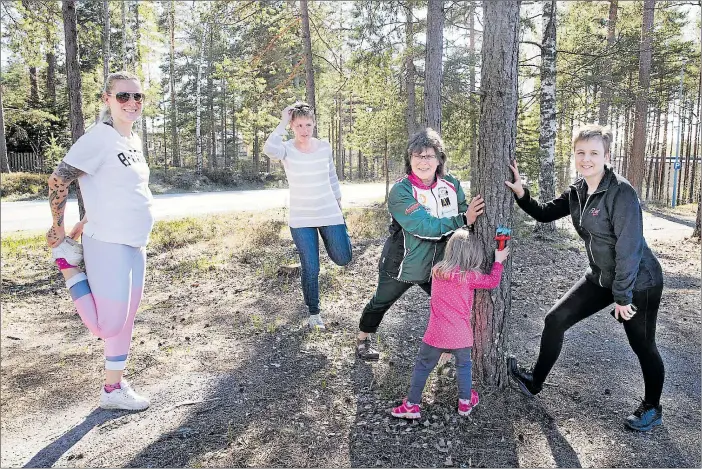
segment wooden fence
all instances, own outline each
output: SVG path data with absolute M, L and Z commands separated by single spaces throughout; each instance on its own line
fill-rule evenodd
M 10 152 L 8 155 L 8 161 L 10 170 L 14 172 L 21 172 L 44 173 L 44 159 L 39 154 L 33 153 L 16 153 Z

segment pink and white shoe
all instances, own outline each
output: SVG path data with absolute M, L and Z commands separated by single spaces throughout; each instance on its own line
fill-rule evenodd
M 479 401 L 479 396 L 477 392 L 473 388 L 471 391 L 471 397 L 470 401 L 461 399 L 459 399 L 458 410 L 459 415 L 463 416 L 467 416 L 470 414 L 474 407 L 478 405 Z
M 402 404 L 391 411 L 391 415 L 398 418 L 410 419 L 412 420 L 421 418 L 420 410 L 420 406 L 417 404 L 413 404 L 409 403 L 405 397 Z

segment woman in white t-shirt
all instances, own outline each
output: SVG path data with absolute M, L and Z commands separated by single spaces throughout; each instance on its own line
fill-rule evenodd
M 147 244 L 153 225 L 152 196 L 148 187 L 149 169 L 143 156 L 141 139 L 132 131 L 133 123 L 141 117 L 144 97 L 138 77 L 125 71 L 108 75 L 102 96 L 104 107 L 98 123 L 74 143 L 66 156 L 49 178 L 49 198 L 54 224 L 47 233 L 47 240 L 57 265 L 63 274 L 79 315 L 91 333 L 104 340 L 106 377 L 100 400 L 100 407 L 110 409 L 142 410 L 149 406 L 149 400 L 137 394 L 122 377 L 130 348 L 134 319 L 143 294 Z M 80 185 L 86 216 L 65 236 L 64 214 L 69 185 L 77 179 Z M 82 234 L 82 246 L 73 240 Z M 85 260 L 85 273 L 77 266 Z
M 301 260 L 301 280 L 304 299 L 309 311 L 309 325 L 311 329 L 324 330 L 325 325 L 321 317 L 319 303 L 319 236 L 321 236 L 330 259 L 338 265 L 347 265 L 352 259 L 351 243 L 341 209 L 341 193 L 329 142 L 314 138 L 315 117 L 312 109 L 307 103 L 297 103 L 282 110 L 281 122 L 266 141 L 263 150 L 271 158 L 281 160 L 285 170 L 290 190 L 289 226 Z M 295 139 L 283 141 L 289 123 L 293 131 Z

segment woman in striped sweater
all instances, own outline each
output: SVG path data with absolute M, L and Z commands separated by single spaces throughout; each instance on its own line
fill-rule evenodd
M 281 160 L 285 170 L 290 190 L 290 203 L 289 226 L 301 260 L 301 280 L 304 299 L 309 311 L 309 325 L 311 329 L 324 330 L 325 326 L 320 313 L 319 302 L 319 234 L 332 261 L 341 266 L 348 264 L 352 257 L 351 243 L 341 209 L 341 194 L 329 142 L 314 138 L 315 117 L 313 109 L 307 103 L 296 103 L 282 110 L 280 123 L 266 141 L 263 150 L 271 158 Z M 289 123 L 295 139 L 283 141 Z

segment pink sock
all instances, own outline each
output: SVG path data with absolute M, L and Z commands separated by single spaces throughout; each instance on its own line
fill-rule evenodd
M 119 382 L 118 383 L 112 384 L 105 384 L 104 387 L 105 392 L 110 393 L 115 390 L 120 389 L 121 389 L 121 386 Z
M 57 267 L 58 265 L 59 270 L 64 270 L 70 268 L 76 268 L 76 266 L 72 265 L 67 262 L 65 258 L 59 258 L 55 260 Z

